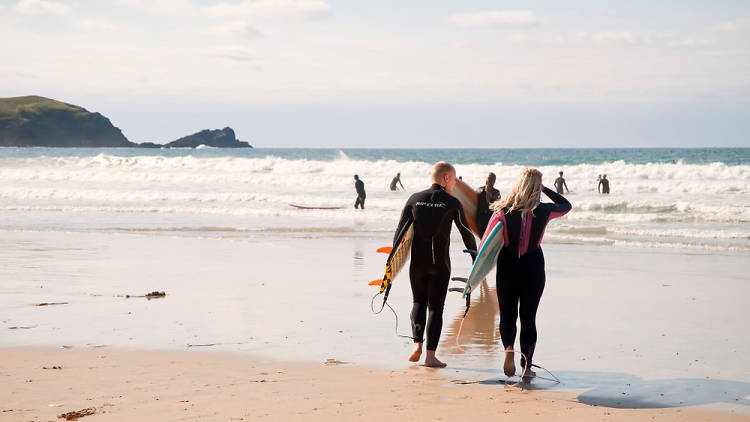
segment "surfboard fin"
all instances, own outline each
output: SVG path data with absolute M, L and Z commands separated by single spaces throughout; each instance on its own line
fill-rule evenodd
M 390 254 L 393 248 L 390 246 L 385 246 L 377 249 L 376 252 L 380 253 L 389 254 Z
M 382 279 L 375 279 L 377 280 L 370 281 L 368 284 L 369 286 L 373 286 L 382 284 Z
M 464 288 L 461 288 L 455 287 L 453 288 L 449 288 L 448 291 L 451 292 L 463 292 Z
M 468 283 L 468 279 L 464 277 L 452 277 L 451 279 L 454 281 L 458 281 L 466 283 L 467 281 Z
M 478 255 L 477 254 L 477 251 L 472 249 L 464 249 L 463 252 L 466 253 L 470 254 L 474 256 Z

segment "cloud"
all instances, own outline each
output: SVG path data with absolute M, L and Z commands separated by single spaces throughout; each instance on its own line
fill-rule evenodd
M 550 36 L 543 39 L 542 38 L 542 43 L 546 45 L 557 45 L 557 46 L 565 44 L 565 39 L 564 37 L 560 35 L 555 35 L 557 36 Z
M 594 35 L 593 39 L 599 43 L 611 43 L 632 44 L 636 44 L 640 43 L 640 38 L 633 32 L 626 31 L 624 32 L 600 32 Z
M 245 38 L 256 38 L 261 36 L 260 32 L 245 22 L 240 21 L 236 21 L 215 26 L 209 29 L 209 33 L 221 35 L 239 36 Z
M 254 63 L 252 67 L 256 70 L 259 70 L 258 58 L 245 48 L 240 46 L 233 46 L 219 46 L 206 50 L 196 52 L 196 54 L 209 57 L 222 59 L 242 63 Z
M 698 47 L 710 45 L 712 44 L 712 42 L 704 39 L 698 39 L 689 38 L 669 43 L 670 46 L 675 47 Z
M 738 19 L 722 22 L 718 24 L 713 27 L 717 30 L 725 32 L 733 32 L 742 30 L 750 28 L 750 19 L 744 18 L 740 18 L 742 19 Z
M 507 10 L 503 11 L 497 10 L 486 10 L 488 11 L 473 12 L 454 14 L 448 18 L 453 24 L 463 27 L 486 27 L 509 26 L 529 26 L 537 24 L 538 21 L 533 11 L 529 10 Z
M 97 31 L 110 31 L 114 30 L 118 28 L 118 26 L 112 22 L 103 20 L 88 19 L 84 19 L 77 22 L 77 26 L 83 29 Z
M 240 17 L 251 18 L 268 18 L 281 17 L 304 18 L 319 16 L 330 11 L 328 4 L 321 0 L 244 0 L 238 3 L 229 3 L 223 2 L 213 6 L 202 8 L 203 12 L 206 16 L 225 18 L 236 18 Z
M 510 41 L 514 43 L 521 43 L 529 40 L 532 38 L 528 35 L 523 33 L 517 33 L 511 35 L 507 37 L 508 41 Z
M 118 0 L 118 3 L 155 13 L 173 16 L 193 15 L 196 11 L 190 0 Z
M 71 12 L 71 8 L 65 4 L 51 1 L 41 0 L 20 0 L 15 7 L 18 12 L 29 15 L 67 15 Z

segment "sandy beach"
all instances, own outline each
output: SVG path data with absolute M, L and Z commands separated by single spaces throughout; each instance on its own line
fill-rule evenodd
M 384 256 L 373 251 L 388 242 L 387 234 L 272 232 L 250 235 L 239 233 L 106 233 L 5 231 L 0 242 L 5 253 L 0 258 L 3 376 L 2 420 L 53 420 L 56 415 L 93 406 L 98 410 L 91 420 L 175 420 L 202 417 L 212 420 L 266 417 L 272 419 L 410 419 L 425 415 L 446 420 L 513 415 L 544 420 L 563 413 L 569 420 L 749 420 L 750 374 L 744 354 L 750 347 L 744 333 L 746 256 L 736 252 L 658 250 L 555 244 L 546 245 L 548 283 L 537 320 L 540 333 L 536 361 L 562 380 L 559 384 L 540 378 L 526 389 L 507 388 L 500 367 L 497 306 L 492 282 L 481 288 L 459 333 L 465 304 L 458 296 L 448 296 L 446 321 L 438 354 L 450 366 L 438 371 L 406 362 L 411 341 L 395 336 L 395 317 L 388 310 L 373 316 L 369 305 L 376 290 L 366 282 L 381 275 Z M 399 317 L 398 333 L 407 333 L 411 298 L 406 278 L 397 279 L 389 301 Z M 468 273 L 470 261 L 454 247 L 453 275 Z M 165 298 L 149 300 L 136 295 L 165 290 Z M 346 364 L 324 365 L 329 359 Z
M 0 351 L 3 355 L 0 421 L 57 420 L 57 415 L 94 408 L 93 413 L 82 420 L 142 421 L 213 420 L 318 420 L 324 421 L 439 420 L 451 421 L 477 419 L 513 418 L 517 420 L 633 421 L 640 420 L 678 421 L 747 421 L 747 416 L 698 407 L 643 409 L 623 409 L 583 404 L 569 393 L 510 388 L 494 382 L 463 384 L 451 377 L 450 372 L 415 366 L 398 370 L 366 369 L 342 363 L 324 364 L 258 361 L 244 356 L 222 353 L 53 349 L 21 348 L 5 348 Z

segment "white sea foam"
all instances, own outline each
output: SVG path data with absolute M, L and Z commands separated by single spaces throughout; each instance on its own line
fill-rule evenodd
M 7 228 L 33 228 L 43 220 L 57 220 L 57 226 L 71 225 L 70 229 L 103 229 L 121 226 L 113 215 L 130 214 L 126 227 L 150 227 L 154 218 L 173 227 L 242 227 L 255 230 L 270 227 L 288 228 L 329 227 L 338 230 L 348 227 L 355 231 L 391 231 L 408 194 L 429 186 L 431 163 L 416 161 L 400 162 L 392 160 L 369 161 L 352 159 L 341 150 L 332 162 L 269 156 L 262 158 L 223 157 L 215 158 L 148 156 L 129 157 L 106 154 L 88 157 L 1 158 L 0 166 L 0 226 Z M 750 248 L 750 166 L 721 164 L 633 164 L 617 161 L 608 163 L 539 168 L 545 175 L 544 183 L 551 186 L 559 170 L 564 170 L 567 183 L 573 192 L 567 197 L 574 205 L 574 211 L 549 226 L 548 233 L 551 239 L 591 242 L 626 241 L 702 247 Z M 492 165 L 468 164 L 456 166 L 458 174 L 470 185 L 481 186 L 489 170 L 497 174 L 497 188 L 507 193 L 524 166 L 496 164 Z M 353 210 L 354 195 L 353 174 L 358 174 L 365 183 L 368 195 L 364 212 Z M 597 174 L 608 174 L 612 194 L 597 195 Z M 397 171 L 408 192 L 390 192 L 387 187 Z M 316 206 L 341 206 L 340 210 L 300 210 L 289 207 L 289 203 Z M 86 216 L 73 219 L 69 215 Z

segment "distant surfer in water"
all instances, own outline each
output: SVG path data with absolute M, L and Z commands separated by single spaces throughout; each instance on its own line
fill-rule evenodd
M 354 176 L 356 193 L 357 193 L 357 198 L 354 206 L 356 210 L 358 206 L 364 209 L 364 206 L 366 195 L 363 181 L 359 179 L 359 176 L 355 174 Z
M 390 190 L 392 191 L 396 191 L 398 190 L 397 185 L 398 183 L 400 185 L 402 190 L 406 190 L 405 189 L 400 179 L 400 171 L 392 180 L 390 184 Z
M 599 181 L 597 189 L 599 193 L 604 194 L 610 194 L 609 181 L 606 177 L 608 176 L 604 173 L 599 180 Z
M 446 364 L 437 359 L 435 355 L 441 333 L 443 320 L 442 315 L 450 277 L 451 267 L 449 252 L 451 227 L 454 222 L 457 226 L 467 249 L 476 250 L 476 245 L 473 234 L 468 227 L 460 202 L 454 197 L 450 195 L 456 182 L 455 168 L 447 162 L 439 162 L 433 166 L 432 187 L 411 195 L 404 208 L 396 232 L 396 237 L 408 220 L 413 219 L 414 232 L 409 273 L 413 297 L 413 306 L 411 314 L 412 330 L 415 346 L 413 351 L 409 357 L 409 361 L 416 362 L 420 360 L 423 348 L 425 328 L 427 332 L 426 355 L 424 365 L 430 367 L 445 367 Z M 399 239 L 394 239 L 395 244 Z
M 496 179 L 496 175 L 490 171 L 486 179 L 485 185 L 477 191 L 477 213 L 476 220 L 477 228 L 480 234 L 484 233 L 487 225 L 492 215 L 492 212 L 489 207 L 492 203 L 500 199 L 500 192 L 494 186 Z
M 496 288 L 500 312 L 500 333 L 505 351 L 504 373 L 509 377 L 516 374 L 513 349 L 516 335 L 516 321 L 519 315 L 519 304 L 521 325 L 520 336 L 521 352 L 526 356 L 521 358 L 521 366 L 527 368 L 524 382 L 536 376 L 531 367 L 537 336 L 535 321 L 537 309 L 545 286 L 545 269 L 543 252 L 540 245 L 546 226 L 551 219 L 562 216 L 571 210 L 571 204 L 562 196 L 542 185 L 542 173 L 536 169 L 526 168 L 511 191 L 504 199 L 494 203 L 490 208 L 499 213 L 503 226 L 504 246 L 499 255 L 497 265 Z M 554 203 L 541 203 L 541 192 L 551 199 Z
M 563 171 L 559 171 L 559 177 L 555 180 L 554 185 L 558 194 L 562 194 L 564 193 L 563 188 L 569 193 L 569 189 L 568 188 L 565 180 L 563 177 Z

